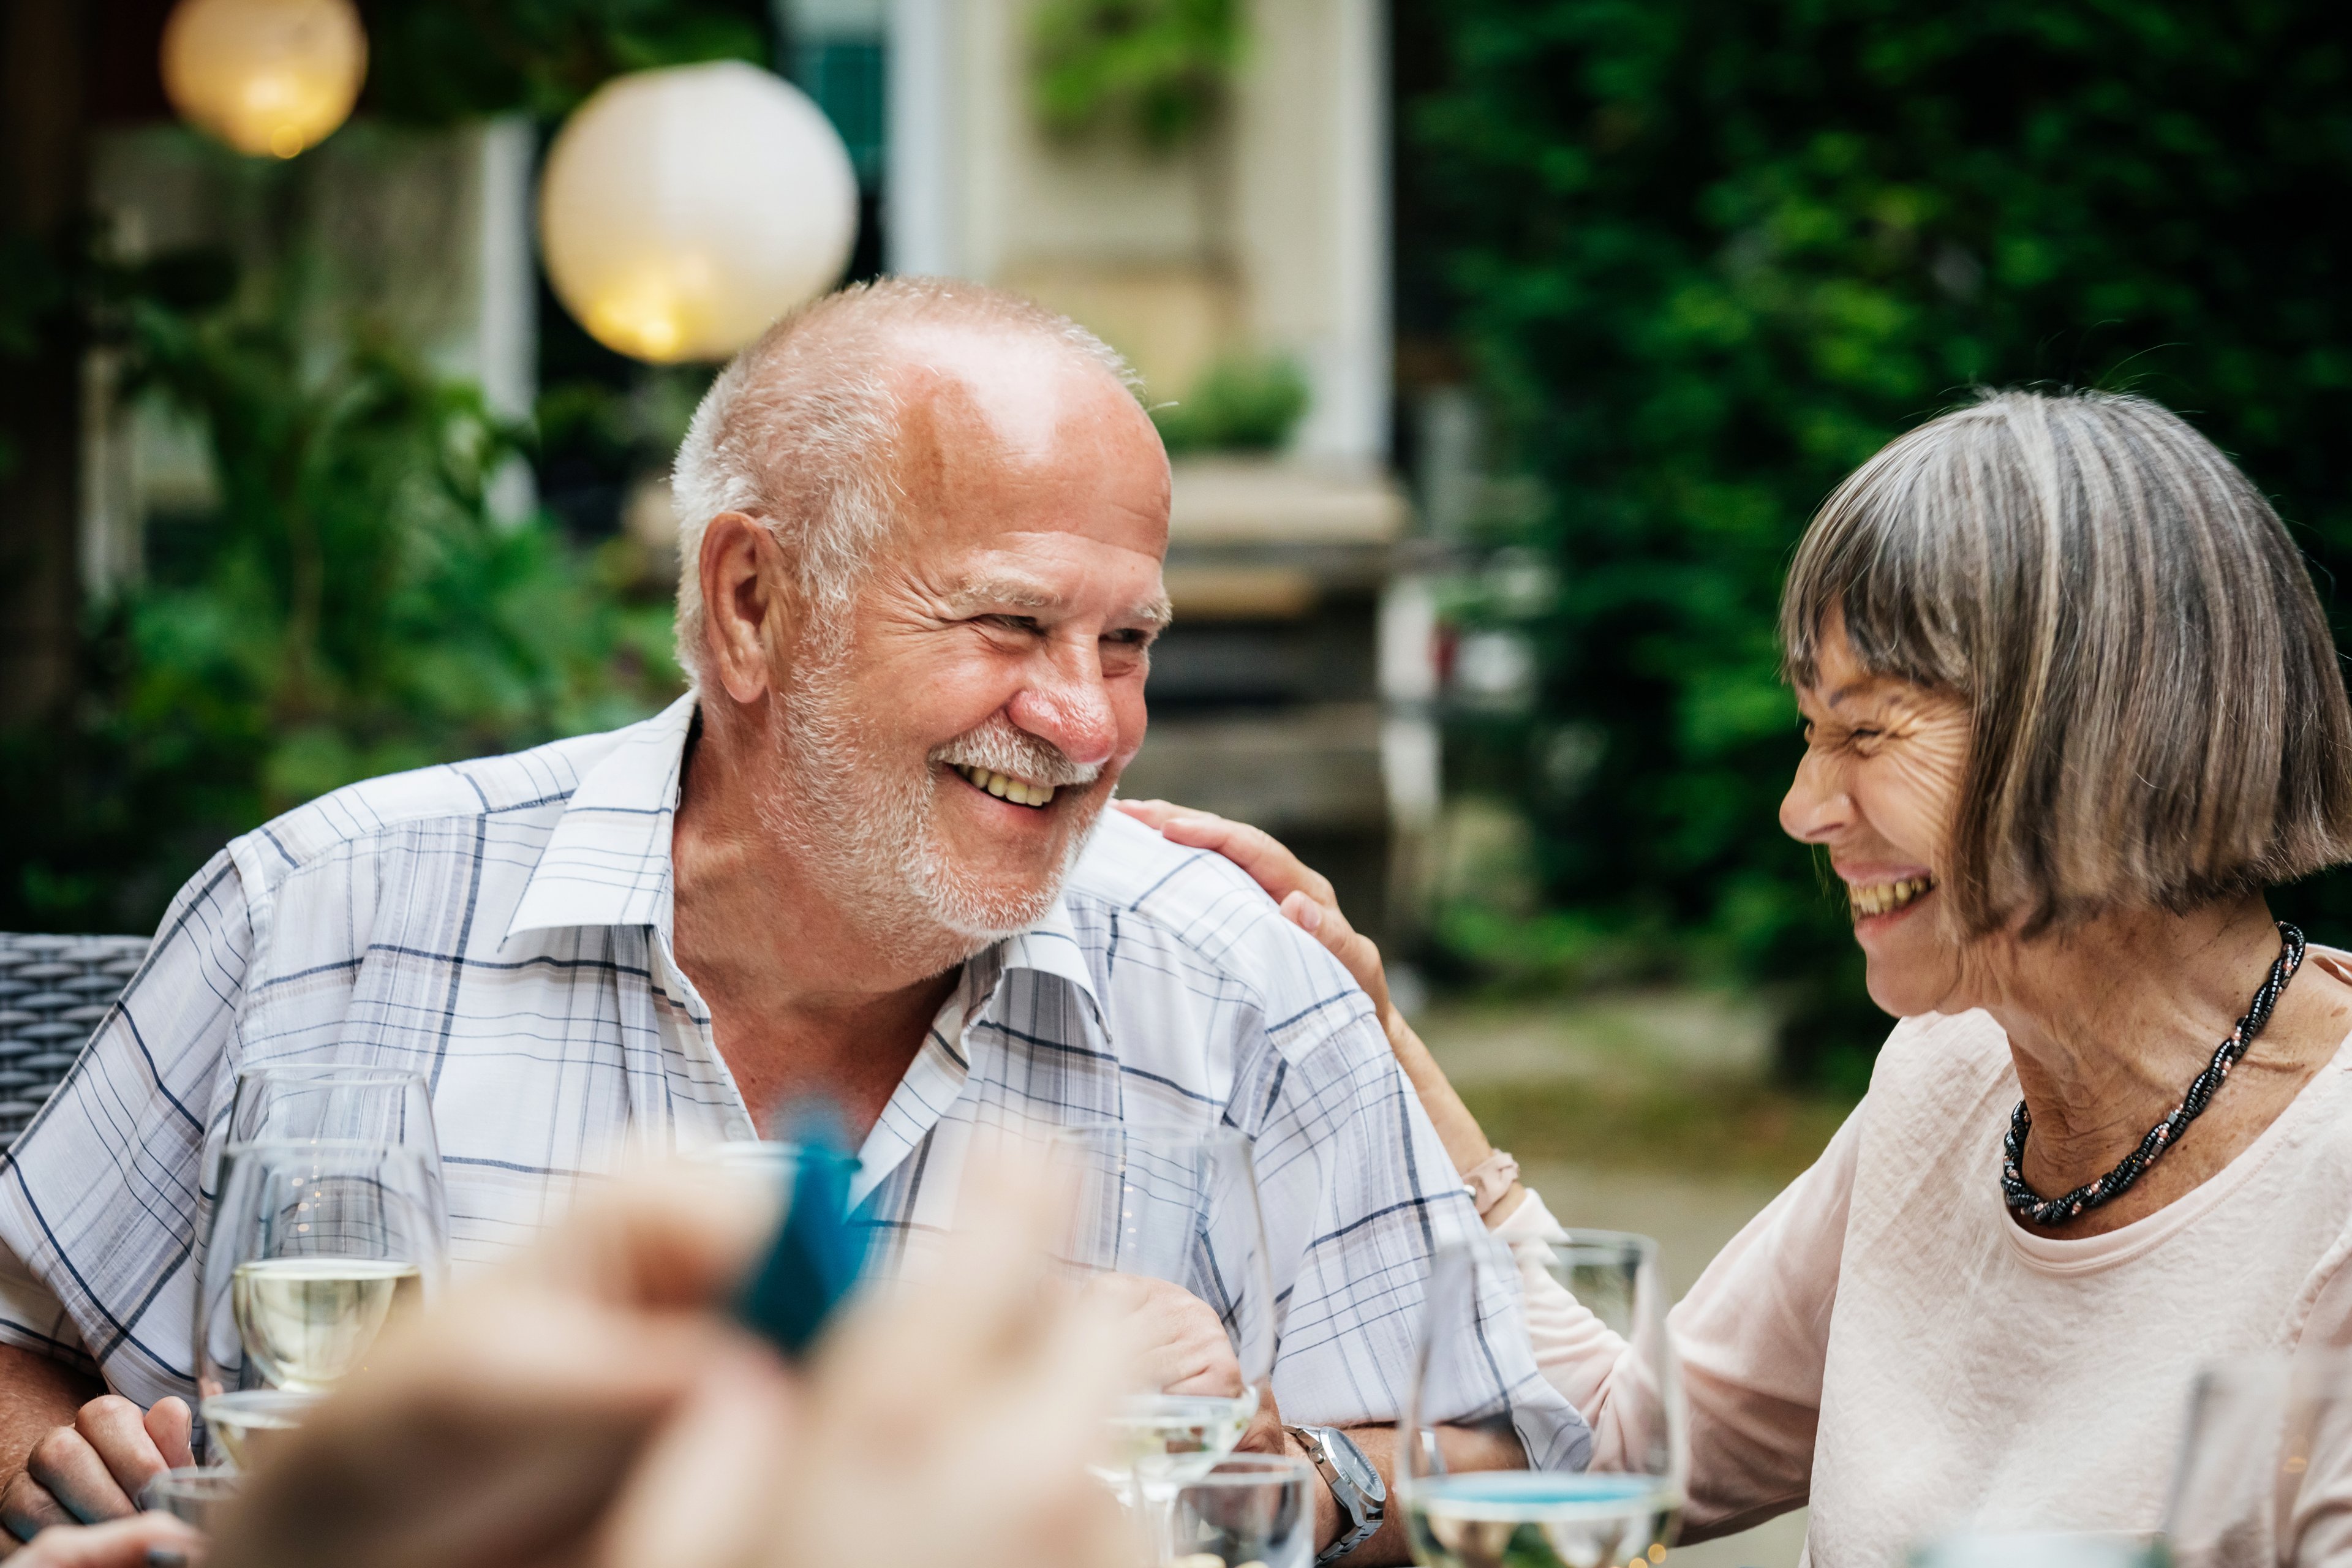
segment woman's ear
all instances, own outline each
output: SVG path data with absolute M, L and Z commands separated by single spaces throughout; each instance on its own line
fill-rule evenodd
M 764 698 L 773 684 L 771 649 L 790 645 L 794 608 L 782 552 L 770 530 L 747 514 L 731 510 L 712 517 L 703 534 L 698 564 L 704 607 L 705 652 L 713 676 L 735 702 L 748 704 Z

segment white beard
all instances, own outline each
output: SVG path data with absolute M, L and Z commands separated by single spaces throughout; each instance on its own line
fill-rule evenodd
M 845 648 L 813 647 L 788 689 L 772 698 L 776 764 L 771 786 L 761 791 L 758 811 L 763 826 L 843 898 L 862 928 L 913 958 L 930 949 L 942 969 L 1034 924 L 1047 913 L 1093 828 L 1101 801 L 1087 806 L 1060 863 L 1043 879 L 1026 886 L 992 883 L 969 874 L 944 853 L 934 826 L 936 763 L 960 761 L 1060 785 L 1090 783 L 1101 770 L 1075 764 L 1047 742 L 1013 727 L 1000 716 L 935 750 L 918 772 L 875 758 L 861 742 L 862 725 L 844 678 Z

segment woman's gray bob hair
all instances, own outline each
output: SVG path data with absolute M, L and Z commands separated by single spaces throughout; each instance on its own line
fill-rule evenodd
M 1783 597 L 1780 626 L 1786 677 L 1814 685 L 1822 639 L 1839 620 L 1856 659 L 1869 671 L 1951 691 L 1970 703 L 1973 742 L 1941 880 L 1965 929 L 1980 933 L 2020 921 L 2028 935 L 2116 908 L 2158 906 L 2177 912 L 2352 860 L 2352 719 L 2327 623 L 2296 547 L 2267 501 L 2221 452 L 2178 416 L 2138 396 L 2005 392 L 1927 423 L 1887 446 L 1832 493 L 1800 544 Z

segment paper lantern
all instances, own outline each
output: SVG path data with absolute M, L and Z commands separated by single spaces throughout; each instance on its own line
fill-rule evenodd
M 751 341 L 778 316 L 830 288 L 845 266 L 857 226 L 856 185 L 847 150 L 824 115 L 806 96 L 767 71 L 734 61 L 648 70 L 614 79 L 594 93 L 560 131 L 546 158 L 540 196 L 541 248 L 558 299 L 595 339 L 624 354 L 657 363 L 725 358 Z
M 163 82 L 174 107 L 188 121 L 242 153 L 290 158 L 331 134 L 349 115 L 358 96 L 368 61 L 365 34 L 351 0 L 181 0 L 166 22 L 161 51 Z

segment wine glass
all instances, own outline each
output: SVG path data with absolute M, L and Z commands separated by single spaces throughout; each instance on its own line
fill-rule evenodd
M 345 1063 L 272 1063 L 246 1067 L 237 1073 L 226 1140 L 228 1147 L 267 1140 L 336 1139 L 413 1147 L 437 1167 L 439 1157 L 428 1086 L 423 1073 L 371 1065 Z
M 240 1493 L 244 1477 L 238 1471 L 207 1468 L 182 1467 L 157 1473 L 142 1489 L 137 1502 L 142 1510 L 165 1511 L 198 1530 L 211 1533 L 217 1517 Z
M 2173 1479 L 2166 1526 L 2170 1562 L 2181 1568 L 2293 1568 L 2343 1562 L 2352 1555 L 2352 1362 L 2336 1351 L 2246 1355 L 2217 1363 L 2200 1373 L 2192 1388 L 2189 1423 Z
M 1171 1561 L 1204 1564 L 1210 1556 L 1228 1565 L 1262 1564 L 1264 1568 L 1309 1568 L 1315 1556 L 1315 1489 L 1322 1484 L 1311 1464 L 1288 1455 L 1234 1454 L 1178 1489 L 1171 1515 Z
M 218 1194 L 231 1151 L 249 1143 L 330 1139 L 413 1148 L 425 1162 L 437 1193 L 443 1175 L 429 1089 L 423 1073 L 372 1065 L 345 1063 L 273 1063 L 243 1068 L 236 1076 L 220 1169 L 214 1173 L 213 1190 Z M 436 1198 L 436 1208 L 446 1212 L 446 1203 Z
M 1123 1399 L 1112 1421 L 1112 1443 L 1096 1473 L 1138 1509 L 1164 1552 L 1168 1510 L 1181 1485 L 1208 1474 L 1235 1446 L 1256 1411 L 1260 1390 L 1271 1376 L 1277 1325 L 1266 1244 L 1249 1140 L 1233 1130 L 1118 1124 L 1063 1130 L 1052 1145 L 1055 1171 L 1074 1193 L 1073 1216 L 1059 1261 L 1089 1287 L 1130 1300 L 1173 1286 L 1204 1304 L 1223 1329 L 1239 1371 L 1239 1387 L 1207 1391 L 1139 1387 Z
M 233 1144 L 200 1275 L 195 1322 L 200 1415 L 233 1464 L 248 1464 L 257 1434 L 296 1425 L 310 1403 L 362 1365 L 384 1323 L 437 1297 L 446 1275 L 446 1222 L 437 1172 L 413 1148 L 354 1140 L 310 1139 Z
M 1687 1477 L 1686 1426 L 1677 1360 L 1669 1342 L 1656 1243 L 1644 1236 L 1575 1230 L 1566 1241 L 1526 1249 L 1524 1262 L 1501 1243 L 1484 1237 L 1442 1249 L 1434 1261 L 1404 1419 L 1398 1488 L 1417 1561 L 1436 1568 L 1586 1568 L 1662 1560 L 1678 1524 Z M 1445 1463 L 1449 1427 L 1470 1427 L 1514 1436 L 1510 1409 L 1494 1396 L 1485 1364 L 1485 1326 L 1523 1288 L 1530 1310 L 1591 1313 L 1619 1342 L 1614 1366 L 1583 1401 L 1596 1422 L 1591 1435 L 1530 1456 L 1528 1469 L 1452 1473 Z

